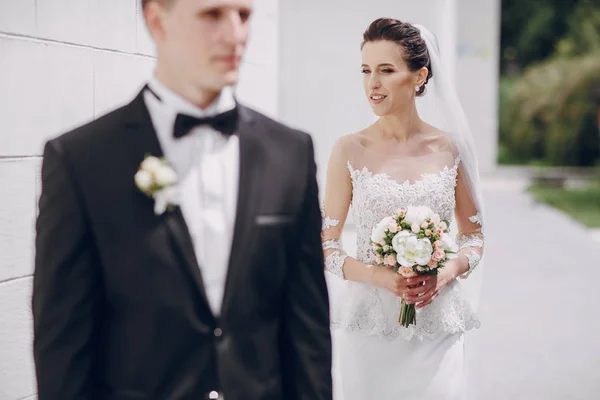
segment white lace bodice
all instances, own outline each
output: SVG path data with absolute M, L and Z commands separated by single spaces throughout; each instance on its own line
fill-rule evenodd
M 431 158 L 399 165 L 381 160 L 373 165 L 378 167 L 378 172 L 373 172 L 363 158 L 349 157 L 346 145 L 345 159 L 350 188 L 351 210 L 357 233 L 357 250 L 356 259 L 362 263 L 370 265 L 376 264 L 370 241 L 372 229 L 384 218 L 393 214 L 400 208 L 412 205 L 426 205 L 447 221 L 452 221 L 456 208 L 456 193 L 460 156 L 452 157 L 451 153 L 434 159 L 439 163 L 454 158 L 454 162 L 437 168 L 437 172 L 423 172 L 419 174 L 419 170 L 431 170 L 434 163 Z M 434 338 L 440 331 L 453 333 L 469 330 L 479 326 L 479 321 L 462 296 L 459 282 L 455 281 L 443 290 L 433 303 L 417 311 L 417 324 L 405 329 L 397 321 L 401 302 L 400 298 L 380 288 L 364 283 L 347 281 L 340 299 L 333 299 L 332 326 L 394 338 L 400 336 L 410 339 L 416 336 Z M 342 230 L 335 211 L 338 201 L 329 201 L 329 176 L 325 202 L 324 239 L 327 261 L 327 270 L 344 279 L 343 266 L 347 256 L 337 241 L 339 237 L 332 233 Z M 479 238 L 483 246 L 483 236 L 469 234 L 462 239 L 463 248 L 465 244 L 472 246 Z M 465 254 L 473 269 L 481 254 L 471 249 Z M 400 176 L 411 176 L 417 179 L 398 180 Z M 363 165 L 358 168 L 353 162 Z M 415 168 L 422 164 L 424 168 Z M 338 191 L 342 197 L 344 192 Z
M 360 261 L 374 263 L 375 259 L 369 241 L 372 229 L 384 218 L 394 214 L 399 208 L 411 205 L 423 205 L 427 206 L 440 215 L 442 220 L 452 221 L 455 204 L 454 189 L 456 184 L 457 168 L 461 158 L 456 158 L 453 168 L 446 167 L 439 173 L 423 174 L 421 178 L 414 182 L 406 181 L 399 183 L 388 176 L 385 172 L 372 173 L 366 166 L 359 170 L 353 168 L 349 160 L 347 165 L 352 181 L 352 215 L 357 228 L 357 257 Z

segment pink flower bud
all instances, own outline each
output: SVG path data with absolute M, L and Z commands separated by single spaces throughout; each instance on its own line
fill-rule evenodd
M 386 255 L 385 263 L 390 266 L 395 266 L 396 264 L 396 256 L 392 254 L 387 256 Z
M 412 268 L 403 266 L 399 268 L 398 273 L 402 275 L 402 276 L 406 278 L 413 277 L 417 275 L 413 270 Z
M 434 260 L 437 262 L 438 262 L 445 258 L 445 254 L 444 250 L 440 249 L 436 249 L 438 250 L 435 250 L 432 256 L 432 260 Z

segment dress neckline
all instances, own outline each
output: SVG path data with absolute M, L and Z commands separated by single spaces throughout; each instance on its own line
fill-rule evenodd
M 455 157 L 454 166 L 450 167 L 446 165 L 442 170 L 434 173 L 421 173 L 421 178 L 413 181 L 407 180 L 401 182 L 392 178 L 385 172 L 374 172 L 365 166 L 357 170 L 348 159 L 347 163 L 347 167 L 353 180 L 354 180 L 354 173 L 361 173 L 367 175 L 368 177 L 375 178 L 379 177 L 391 183 L 399 186 L 403 188 L 424 184 L 430 180 L 436 178 L 440 178 L 445 174 L 450 172 L 457 173 L 458 167 L 460 163 L 461 159 L 460 155 Z

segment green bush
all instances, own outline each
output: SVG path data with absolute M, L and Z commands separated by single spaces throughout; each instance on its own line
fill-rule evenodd
M 500 83 L 500 138 L 502 153 L 499 158 L 499 162 L 575 166 L 592 166 L 600 162 L 600 139 L 597 117 L 600 105 L 600 9 L 590 7 L 589 3 L 585 3 L 573 13 L 569 22 L 570 29 L 568 35 L 559 41 L 556 52 L 553 57 L 525 69 L 519 77 L 503 77 Z
M 600 86 L 600 55 L 593 54 L 570 59 L 554 59 L 529 68 L 514 84 L 503 105 L 500 121 L 501 140 L 514 159 L 523 162 L 542 159 L 551 165 L 586 166 L 594 165 L 600 154 L 600 138 L 598 128 L 595 121 L 599 105 L 593 94 Z
M 563 211 L 590 228 L 600 228 L 600 181 L 590 181 L 589 184 L 583 187 L 570 189 L 560 188 L 539 184 L 530 186 L 528 190 L 537 200 L 559 209 Z

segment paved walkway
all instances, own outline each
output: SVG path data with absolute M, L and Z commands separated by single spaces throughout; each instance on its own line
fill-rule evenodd
M 560 212 L 536 202 L 516 185 L 487 181 L 484 194 L 488 219 L 486 225 L 486 260 L 481 309 L 482 329 L 470 338 L 473 342 L 473 351 L 467 356 L 475 371 L 469 382 L 477 395 L 472 398 L 486 400 L 585 400 L 600 399 L 600 245 L 592 239 L 589 231 Z
M 469 379 L 472 400 L 592 400 L 600 398 L 600 245 L 592 239 L 589 231 L 554 209 L 537 203 L 523 191 L 523 181 L 486 179 L 484 186 L 486 209 L 486 242 L 485 271 L 480 312 L 483 328 L 467 337 L 471 344 L 467 359 L 473 372 Z M 344 244 L 352 251 L 353 234 L 350 230 L 344 237 Z

